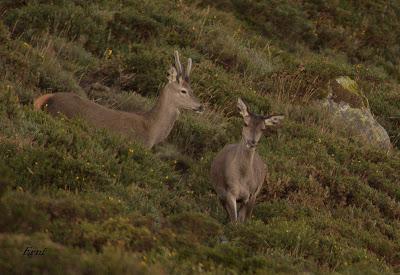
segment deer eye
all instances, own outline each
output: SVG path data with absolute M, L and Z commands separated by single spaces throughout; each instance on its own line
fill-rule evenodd
M 183 94 L 186 94 L 188 92 L 185 90 L 181 90 L 182 95 Z

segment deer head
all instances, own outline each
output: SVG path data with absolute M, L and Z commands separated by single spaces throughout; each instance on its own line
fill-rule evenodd
M 166 90 L 169 100 L 168 100 L 172 105 L 178 109 L 188 109 L 193 110 L 197 112 L 203 112 L 203 106 L 194 95 L 192 89 L 190 85 L 190 78 L 189 78 L 192 66 L 192 59 L 188 58 L 187 66 L 185 70 L 180 61 L 179 54 L 176 50 L 174 56 L 175 58 L 175 65 L 170 68 L 168 77 L 169 83 L 165 86 Z
M 249 109 L 242 99 L 238 98 L 237 105 L 242 116 L 244 120 L 244 125 L 242 131 L 242 139 L 245 144 L 247 148 L 255 148 L 257 145 L 263 134 L 268 127 L 276 126 L 280 124 L 284 117 L 283 115 L 271 115 L 267 116 L 255 114 L 251 113 Z

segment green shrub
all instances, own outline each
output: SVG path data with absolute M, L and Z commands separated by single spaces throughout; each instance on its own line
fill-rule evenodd
M 176 231 L 180 234 L 191 235 L 191 239 L 202 241 L 206 240 L 210 241 L 210 237 L 214 238 L 218 237 L 218 235 L 222 233 L 222 229 L 219 223 L 212 219 L 204 215 L 197 213 L 180 213 L 182 214 L 175 215 L 170 217 L 170 221 L 175 228 L 176 226 Z
M 3 254 L 8 261 L 0 260 L 0 270 L 4 273 L 62 273 L 67 270 L 79 274 L 131 274 L 132 271 L 136 274 L 163 274 L 162 269 L 153 265 L 150 267 L 143 264 L 137 256 L 133 254 L 128 254 L 117 248 L 109 247 L 105 249 L 103 253 L 83 253 L 79 250 L 61 246 L 51 241 L 44 235 L 34 235 L 30 236 L 22 235 L 0 235 L 0 247 L 7 254 Z M 28 247 L 29 250 L 38 249 L 44 251 L 44 256 L 34 256 L 30 257 L 23 254 Z

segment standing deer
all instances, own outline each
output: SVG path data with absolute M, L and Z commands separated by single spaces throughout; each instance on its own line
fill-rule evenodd
M 251 113 L 245 103 L 239 97 L 237 105 L 244 120 L 244 125 L 242 131 L 242 138 L 240 143 L 226 145 L 217 155 L 213 161 L 211 167 L 211 178 L 213 186 L 220 200 L 228 215 L 231 222 L 242 222 L 250 217 L 255 204 L 256 198 L 260 191 L 266 176 L 266 166 L 260 156 L 255 150 L 258 143 L 263 133 L 268 127 L 278 125 L 283 119 L 284 115 L 276 115 L 264 116 Z M 238 203 L 240 204 L 239 210 Z
M 169 83 L 163 88 L 155 105 L 150 111 L 143 113 L 134 113 L 126 112 L 110 109 L 95 103 L 90 100 L 82 98 L 75 94 L 71 93 L 60 93 L 46 94 L 38 98 L 34 102 L 34 108 L 38 110 L 44 107 L 50 114 L 55 116 L 61 113 L 69 118 L 79 117 L 87 121 L 94 126 L 100 128 L 104 128 L 130 138 L 141 141 L 147 148 L 151 148 L 155 145 L 165 140 L 171 131 L 180 113 L 179 109 L 190 109 L 199 112 L 203 112 L 203 106 L 193 94 L 189 81 L 192 64 L 191 58 L 188 59 L 187 69 L 184 69 L 179 59 L 179 54 L 175 50 L 175 65 L 170 68 L 168 77 Z

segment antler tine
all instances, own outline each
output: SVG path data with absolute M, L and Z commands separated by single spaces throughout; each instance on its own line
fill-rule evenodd
M 178 72 L 178 76 L 181 76 L 183 71 L 182 68 L 182 66 L 179 58 L 179 54 L 177 50 L 176 50 L 174 54 L 175 58 L 175 66 L 178 68 L 176 68 Z
M 192 59 L 190 58 L 188 58 L 188 61 L 187 68 L 185 72 L 185 79 L 186 77 L 188 81 L 190 74 L 192 66 Z

